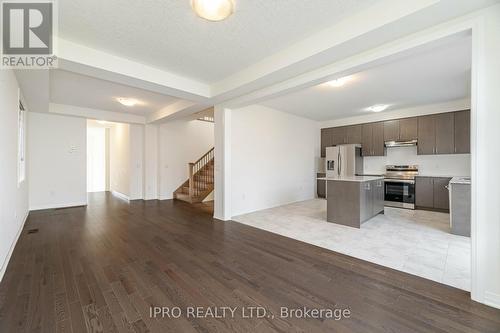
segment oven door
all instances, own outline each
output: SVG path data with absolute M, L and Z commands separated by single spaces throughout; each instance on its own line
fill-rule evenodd
M 390 206 L 404 208 L 414 209 L 415 205 L 415 180 L 384 179 L 385 206 Z

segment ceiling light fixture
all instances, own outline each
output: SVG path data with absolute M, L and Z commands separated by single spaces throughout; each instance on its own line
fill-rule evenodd
M 191 6 L 195 13 L 202 18 L 206 19 L 210 21 L 220 21 L 225 19 L 233 13 L 234 9 L 234 4 L 233 0 L 191 0 Z
M 376 112 L 380 112 L 385 110 L 390 106 L 386 104 L 376 104 L 378 105 L 374 105 L 367 108 L 368 111 Z
M 135 106 L 135 105 L 139 104 L 139 101 L 135 99 L 131 98 L 125 98 L 119 97 L 121 98 L 117 98 L 117 101 L 123 105 L 129 107 Z
M 340 87 L 346 84 L 351 78 L 349 77 L 343 77 L 338 79 L 337 79 L 326 82 L 326 84 L 332 87 Z

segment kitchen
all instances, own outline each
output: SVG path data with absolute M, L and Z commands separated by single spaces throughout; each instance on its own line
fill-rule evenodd
M 470 154 L 470 110 L 452 112 L 398 119 L 392 119 L 379 122 L 327 128 L 321 129 L 321 159 L 319 165 L 324 167 L 324 172 L 318 172 L 317 185 L 318 197 L 328 198 L 327 221 L 357 227 L 384 210 L 380 206 L 380 188 L 383 180 L 383 197 L 385 206 L 413 209 L 424 209 L 441 212 L 450 212 L 450 192 L 453 203 L 451 207 L 461 207 L 460 215 L 451 211 L 450 228 L 451 232 L 463 236 L 470 237 L 470 206 L 470 197 L 454 193 L 464 185 L 470 185 L 470 176 L 464 174 L 453 177 L 449 174 L 428 174 L 419 172 L 419 166 L 410 164 L 417 156 Z M 399 165 L 386 165 L 383 173 L 372 165 L 364 167 L 363 163 L 374 157 L 388 158 L 397 148 L 402 155 L 397 158 Z M 342 184 L 346 181 L 354 181 L 362 183 L 360 192 L 353 192 L 354 196 L 349 197 L 338 195 L 339 191 L 346 193 Z M 356 201 L 359 205 L 350 209 L 350 214 L 339 214 L 339 210 L 351 201 Z M 368 190 L 373 199 L 362 198 Z M 372 210 L 372 214 L 367 214 L 366 210 Z M 359 204 L 360 199 L 365 205 Z M 375 172 L 365 172 L 372 169 Z M 358 219 L 354 224 L 353 219 Z
M 311 200 L 299 199 L 291 203 L 234 217 L 235 221 L 273 232 L 337 252 L 469 291 L 471 287 L 471 240 L 470 235 L 471 217 L 471 102 L 470 95 L 471 45 L 469 36 L 461 36 L 425 50 L 419 50 L 413 55 L 333 79 L 263 102 L 265 106 L 318 121 L 315 131 L 318 145 L 314 148 L 315 163 L 309 177 L 315 184 L 313 191 L 316 198 Z

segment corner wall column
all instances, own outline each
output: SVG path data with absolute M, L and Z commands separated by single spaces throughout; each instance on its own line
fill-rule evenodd
M 226 221 L 232 219 L 231 210 L 231 110 L 222 106 L 217 105 L 214 107 L 215 133 L 215 196 L 214 217 L 218 219 Z

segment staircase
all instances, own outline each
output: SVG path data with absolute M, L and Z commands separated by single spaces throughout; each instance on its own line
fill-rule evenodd
M 189 179 L 185 182 L 177 189 L 175 190 L 173 198 L 191 203 L 198 203 L 203 201 L 214 189 L 214 147 L 196 162 L 188 164 L 189 175 Z

